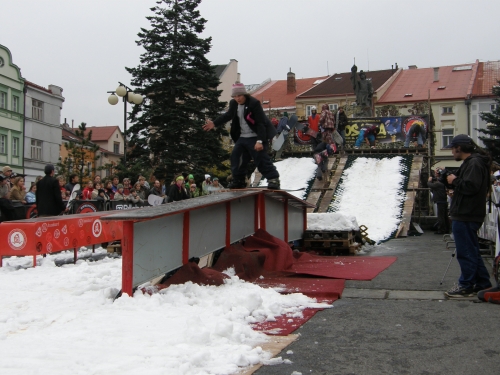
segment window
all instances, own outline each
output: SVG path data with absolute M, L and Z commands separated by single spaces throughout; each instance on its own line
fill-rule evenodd
M 32 99 L 32 118 L 36 120 L 43 121 L 43 102 L 40 101 L 35 99 Z
M 336 111 L 337 111 L 338 107 L 338 104 L 329 104 L 329 110 L 333 112 Z
M 442 114 L 452 114 L 453 112 L 453 107 L 442 107 Z
M 498 106 L 498 104 L 491 104 L 490 107 L 490 111 L 493 112 L 497 110 Z
M 7 152 L 7 135 L 0 135 L 0 154 L 6 154 Z
M 113 146 L 113 151 L 115 154 L 119 154 L 120 152 L 120 143 L 115 142 Z
M 19 138 L 15 137 L 13 137 L 12 142 L 12 156 L 19 156 Z
M 7 109 L 7 93 L 3 92 L 0 92 L 0 108 Z
M 453 137 L 454 131 L 454 129 L 452 128 L 443 128 L 442 131 L 442 148 L 443 148 L 449 145 Z
M 15 112 L 19 112 L 19 107 L 20 101 L 18 96 L 13 96 L 12 111 Z
M 32 138 L 31 143 L 31 158 L 37 160 L 42 160 L 42 141 L 38 140 L 33 140 Z

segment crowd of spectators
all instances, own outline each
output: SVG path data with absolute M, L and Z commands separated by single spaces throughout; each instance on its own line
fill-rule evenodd
M 81 200 L 114 201 L 128 202 L 136 206 L 147 205 L 149 195 L 155 195 L 163 198 L 164 203 L 194 198 L 205 195 L 213 194 L 222 191 L 224 187 L 216 176 L 213 180 L 207 173 L 202 183 L 198 186 L 192 174 L 178 175 L 169 183 L 163 184 L 153 177 L 150 185 L 144 176 L 140 175 L 135 182 L 125 177 L 121 182 L 117 175 L 102 181 L 100 175 L 81 183 L 78 174 L 70 174 L 68 181 L 65 176 L 60 175 L 54 176 L 58 182 L 63 201 L 69 201 L 76 185 L 81 186 L 74 194 L 73 198 Z M 25 185 L 24 176 L 16 176 L 10 167 L 5 166 L 0 173 L 0 199 L 8 201 L 8 203 L 17 202 L 24 204 L 31 204 L 36 203 L 36 183 L 44 176 L 38 176 L 28 189 Z

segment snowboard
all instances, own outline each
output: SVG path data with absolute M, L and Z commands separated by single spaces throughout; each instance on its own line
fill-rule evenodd
M 69 210 L 63 213 L 66 214 L 71 214 L 73 204 L 74 204 L 79 194 L 79 192 L 81 188 L 80 184 L 76 184 L 73 188 L 66 206 L 68 209 Z
M 289 132 L 293 130 L 298 123 L 298 119 L 296 115 L 292 115 L 288 121 L 287 124 L 288 125 L 290 129 L 288 130 L 284 130 L 275 138 L 273 142 L 272 147 L 274 151 L 279 151 L 283 146 L 288 136 Z
M 153 194 L 150 194 L 148 197 L 148 203 L 152 206 L 157 206 L 161 205 L 164 201 L 164 198 L 162 197 L 157 196 Z

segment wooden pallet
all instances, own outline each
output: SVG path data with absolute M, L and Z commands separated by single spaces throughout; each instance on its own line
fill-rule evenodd
M 107 252 L 109 253 L 113 253 L 115 252 L 121 254 L 122 250 L 121 244 L 112 244 L 107 246 Z
M 306 230 L 303 236 L 304 240 L 322 240 L 353 239 L 354 235 L 352 231 L 342 231 L 320 230 Z
M 304 245 L 305 249 L 326 253 L 332 255 L 339 252 L 348 252 L 351 254 L 355 254 L 359 246 L 354 240 L 354 233 L 351 231 L 317 231 L 309 230 L 304 232 Z

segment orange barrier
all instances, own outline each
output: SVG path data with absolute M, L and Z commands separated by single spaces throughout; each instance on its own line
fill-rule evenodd
M 101 222 L 102 217 L 116 213 L 116 211 L 102 211 L 93 213 L 37 218 L 4 222 L 0 223 L 0 268 L 3 256 L 33 256 L 33 266 L 36 266 L 36 256 L 58 252 L 70 249 L 74 250 L 76 263 L 77 257 L 77 249 L 82 246 L 97 245 L 123 239 L 123 223 L 119 221 Z

